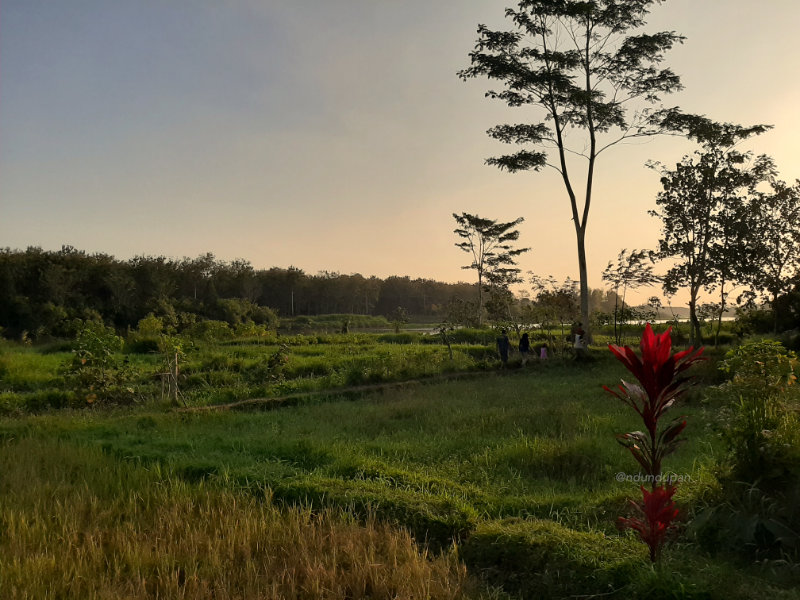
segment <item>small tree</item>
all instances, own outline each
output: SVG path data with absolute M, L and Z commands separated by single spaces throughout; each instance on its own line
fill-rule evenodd
M 577 283 L 569 278 L 559 284 L 551 275 L 544 279 L 533 274 L 530 280 L 534 296 L 534 309 L 543 330 L 550 332 L 551 328 L 560 325 L 561 332 L 559 344 L 553 344 L 553 351 L 559 349 L 563 352 L 565 345 L 565 325 L 574 321 L 580 317 L 577 288 Z M 549 340 L 553 343 L 553 336 L 551 335 Z
M 389 319 L 393 325 L 395 333 L 399 334 L 401 326 L 409 322 L 409 318 L 407 310 L 401 306 L 397 306 L 392 312 L 389 317 Z
M 523 217 L 511 222 L 502 223 L 467 213 L 455 214 L 453 216 L 459 226 L 454 231 L 463 241 L 455 243 L 457 247 L 471 255 L 472 263 L 461 268 L 476 270 L 478 277 L 478 297 L 477 316 L 478 326 L 483 325 L 484 293 L 487 287 L 498 287 L 507 289 L 508 285 L 516 281 L 520 270 L 515 267 L 516 263 L 515 258 L 521 254 L 530 250 L 530 248 L 515 248 L 511 242 L 518 240 L 520 233 L 515 227 L 524 221 Z
M 72 388 L 77 394 L 78 405 L 90 406 L 100 403 L 129 403 L 134 401 L 135 391 L 130 385 L 132 374 L 126 360 L 121 361 L 118 353 L 122 350 L 125 341 L 113 329 L 98 321 L 87 321 L 82 323 L 76 337 L 72 360 L 62 366 L 67 386 Z
M 629 252 L 625 248 L 619 253 L 615 266 L 610 260 L 601 278 L 611 284 L 615 294 L 614 321 L 615 343 L 621 344 L 623 328 L 626 319 L 619 316 L 625 316 L 625 299 L 627 290 L 652 285 L 660 280 L 653 272 L 653 267 L 649 260 L 649 253 L 644 250 L 633 250 Z M 621 300 L 621 311 L 618 305 L 620 288 L 622 289 Z

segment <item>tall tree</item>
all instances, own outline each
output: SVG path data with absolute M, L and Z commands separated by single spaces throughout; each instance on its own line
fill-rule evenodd
M 493 31 L 479 24 L 477 45 L 470 55 L 472 65 L 458 73 L 462 79 L 481 77 L 500 81 L 505 89 L 488 91 L 486 96 L 504 101 L 509 107 L 531 106 L 539 109 L 539 121 L 532 124 L 500 125 L 489 130 L 488 135 L 502 142 L 532 146 L 509 155 L 487 159 L 487 163 L 511 172 L 552 167 L 561 175 L 569 201 L 576 235 L 580 284 L 581 315 L 585 327 L 589 326 L 589 290 L 585 242 L 597 160 L 602 152 L 628 138 L 654 135 L 671 127 L 668 117 L 674 116 L 675 111 L 659 109 L 660 96 L 681 89 L 680 80 L 670 69 L 659 69 L 665 52 L 684 39 L 674 32 L 633 33 L 644 25 L 651 6 L 662 0 L 519 0 L 517 10 L 507 8 L 506 15 L 515 25 L 512 31 Z M 578 180 L 583 180 L 583 194 L 576 187 Z
M 687 123 L 689 133 L 703 148 L 692 156 L 686 156 L 671 170 L 657 163 L 650 165 L 660 171 L 663 190 L 657 196 L 656 203 L 659 209 L 648 212 L 662 220 L 662 235 L 656 255 L 659 259 L 676 259 L 675 263 L 663 277 L 664 292 L 672 294 L 682 287 L 688 287 L 692 346 L 702 343 L 697 301 L 700 291 L 722 285 L 732 280 L 744 280 L 756 257 L 751 235 L 755 230 L 735 225 L 738 220 L 742 220 L 745 209 L 753 206 L 753 195 L 757 186 L 771 173 L 772 160 L 762 155 L 751 163 L 752 155 L 735 148 L 739 142 L 769 128 L 762 125 L 747 127 L 725 123 L 716 123 L 704 118 L 696 118 L 693 124 Z
M 518 240 L 520 233 L 515 227 L 525 220 L 521 217 L 511 222 L 503 223 L 464 212 L 460 215 L 452 213 L 458 225 L 454 231 L 463 241 L 455 243 L 457 247 L 471 255 L 472 263 L 461 268 L 476 270 L 478 277 L 478 300 L 477 313 L 478 324 L 482 325 L 484 305 L 484 292 L 487 286 L 505 289 L 518 278 L 519 270 L 516 266 L 515 258 L 531 248 L 515 248 L 511 242 Z

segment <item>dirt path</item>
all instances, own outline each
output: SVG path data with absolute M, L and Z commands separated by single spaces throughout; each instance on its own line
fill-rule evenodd
M 354 399 L 373 392 L 382 392 L 397 389 L 411 388 L 423 385 L 461 379 L 476 379 L 510 374 L 514 371 L 499 372 L 495 371 L 462 372 L 461 373 L 443 374 L 427 378 L 339 388 L 310 392 L 306 392 L 269 398 L 253 398 L 230 403 L 195 407 L 186 407 L 176 408 L 175 412 L 190 413 L 233 410 L 260 410 L 265 411 L 290 406 L 294 406 L 313 398 L 338 397 L 345 397 Z

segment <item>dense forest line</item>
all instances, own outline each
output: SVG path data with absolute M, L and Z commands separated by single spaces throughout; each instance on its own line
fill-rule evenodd
M 180 328 L 200 319 L 217 319 L 232 324 L 249 320 L 259 324 L 270 324 L 280 317 L 339 313 L 389 316 L 400 306 L 409 314 L 422 317 L 440 315 L 447 303 L 472 298 L 476 284 L 438 282 L 433 280 L 394 276 L 384 279 L 327 272 L 310 275 L 294 267 L 257 270 L 246 260 L 220 261 L 210 253 L 194 258 L 175 259 L 164 257 L 139 256 L 125 261 L 103 253 L 91 254 L 66 246 L 58 251 L 47 251 L 35 246 L 24 250 L 0 249 L 0 326 L 7 337 L 18 337 L 24 332 L 36 337 L 70 335 L 70 323 L 75 319 L 99 318 L 120 329 L 136 326 L 139 320 L 151 313 Z

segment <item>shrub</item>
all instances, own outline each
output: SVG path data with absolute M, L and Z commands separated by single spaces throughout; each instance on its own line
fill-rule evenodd
M 730 467 L 734 476 L 748 482 L 762 481 L 769 485 L 772 481 L 777 485 L 792 472 L 800 449 L 797 438 L 800 431 L 800 422 L 789 405 L 797 397 L 796 386 L 798 363 L 796 355 L 777 342 L 764 340 L 747 343 L 727 353 L 719 368 L 731 378 L 719 388 L 729 399 L 730 405 L 722 412 L 724 437 L 728 443 Z
M 187 329 L 188 335 L 193 338 L 209 342 L 213 342 L 227 340 L 233 336 L 233 332 L 226 322 L 213 320 L 205 320 L 196 323 Z
M 785 387 L 794 384 L 797 379 L 796 371 L 799 367 L 796 353 L 786 350 L 779 342 L 767 340 L 749 342 L 730 351 L 726 355 L 725 360 L 720 363 L 719 368 L 730 376 L 733 383 L 741 392 L 754 393 L 782 391 Z
M 154 316 L 153 313 L 150 313 L 138 322 L 137 331 L 143 337 L 155 338 L 164 331 L 164 322 L 162 318 Z
M 134 389 L 129 385 L 132 378 L 132 373 L 126 360 L 121 363 L 117 353 L 122 349 L 124 342 L 111 328 L 107 327 L 101 322 L 86 321 L 78 334 L 72 359 L 62 368 L 67 386 L 76 392 L 79 405 L 90 405 L 100 402 L 129 403 L 134 400 Z
M 730 379 L 716 389 L 728 403 L 719 413 L 722 436 L 728 446 L 728 454 L 719 466 L 721 490 L 717 498 L 698 513 L 692 524 L 692 530 L 701 544 L 708 549 L 727 549 L 757 557 L 780 557 L 788 553 L 795 557 L 800 555 L 800 449 L 800 420 L 796 414 L 797 390 L 796 380 L 797 362 L 795 354 L 773 341 L 752 341 L 728 352 L 719 367 Z

